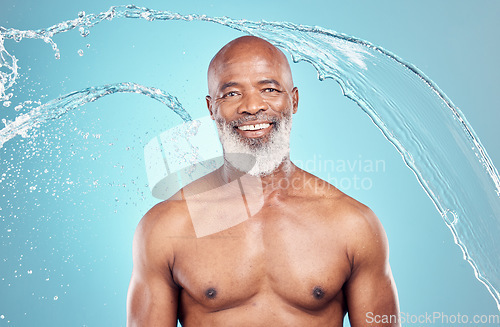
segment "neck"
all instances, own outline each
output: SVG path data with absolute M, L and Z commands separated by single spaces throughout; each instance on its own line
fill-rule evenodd
M 261 176 L 253 176 L 239 170 L 232 165 L 225 159 L 223 165 L 220 169 L 220 174 L 224 183 L 230 183 L 239 179 L 243 183 L 251 185 L 258 181 L 262 188 L 255 188 L 255 191 L 262 192 L 266 195 L 278 190 L 282 190 L 286 191 L 287 188 L 291 187 L 291 182 L 292 176 L 298 169 L 290 160 L 288 155 L 275 170 L 269 174 Z M 248 187 L 246 191 L 248 192 Z

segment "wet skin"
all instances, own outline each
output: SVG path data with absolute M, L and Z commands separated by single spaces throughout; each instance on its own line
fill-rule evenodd
M 274 172 L 266 176 L 245 178 L 226 162 L 222 167 L 185 187 L 170 199 L 153 207 L 139 223 L 134 239 L 134 266 L 129 290 L 127 308 L 129 326 L 175 326 L 178 318 L 184 326 L 340 326 L 347 310 L 352 327 L 369 326 L 366 315 L 396 315 L 398 311 L 397 294 L 388 261 L 388 245 L 384 230 L 371 210 L 324 181 L 298 168 L 287 158 Z M 298 90 L 294 88 L 288 64 L 283 54 L 265 41 L 251 37 L 243 37 L 230 43 L 217 54 L 209 67 L 207 105 L 212 116 L 230 122 L 243 118 L 251 120 L 234 127 L 243 138 L 267 138 L 274 125 L 262 125 L 254 131 L 242 130 L 237 126 L 270 123 L 265 119 L 254 119 L 259 112 L 269 117 L 280 117 L 286 110 L 297 112 Z M 200 237 L 199 218 L 210 220 L 227 219 L 237 222 Z M 377 326 L 400 326 L 396 323 L 378 323 Z M 241 202 L 245 204 L 246 211 L 240 211 Z

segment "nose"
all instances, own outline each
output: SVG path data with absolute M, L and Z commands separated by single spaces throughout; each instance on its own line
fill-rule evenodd
M 245 94 L 244 94 L 240 105 L 238 109 L 238 113 L 242 114 L 246 113 L 251 115 L 255 115 L 260 111 L 266 111 L 269 107 L 268 103 L 265 102 L 263 98 L 259 92 L 250 92 Z

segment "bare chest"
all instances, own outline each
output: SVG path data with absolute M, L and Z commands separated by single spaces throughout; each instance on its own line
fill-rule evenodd
M 308 311 L 321 310 L 333 301 L 342 301 L 342 287 L 350 272 L 350 266 L 345 251 L 345 238 L 341 229 L 334 226 L 334 222 L 315 216 L 315 211 L 277 208 L 270 207 L 262 210 L 256 215 L 235 226 L 220 232 L 200 238 L 188 238 L 179 242 L 173 271 L 174 279 L 182 288 L 182 296 L 187 305 L 199 306 L 208 311 L 216 311 L 244 305 L 256 300 L 267 302 L 271 305 L 282 303 Z

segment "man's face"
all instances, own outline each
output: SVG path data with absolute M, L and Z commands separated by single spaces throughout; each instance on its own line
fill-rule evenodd
M 214 60 L 209 70 L 209 95 L 206 101 L 212 117 L 216 121 L 220 137 L 225 153 L 240 153 L 249 154 L 256 159 L 256 164 L 249 173 L 253 175 L 266 175 L 273 171 L 289 154 L 289 138 L 291 127 L 291 115 L 297 111 L 298 91 L 293 86 L 291 75 L 286 58 L 277 50 L 265 45 L 267 44 L 253 44 L 233 47 Z

